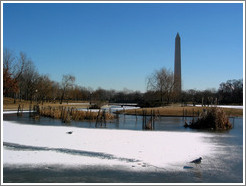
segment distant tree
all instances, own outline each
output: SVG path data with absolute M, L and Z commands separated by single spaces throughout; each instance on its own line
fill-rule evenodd
M 81 87 L 80 91 L 80 95 L 82 100 L 86 100 L 91 101 L 91 95 L 93 91 L 91 88 Z
M 189 89 L 187 92 L 188 97 L 187 95 L 187 97 L 190 102 L 192 102 L 193 106 L 196 102 L 195 96 L 197 92 L 197 91 L 193 89 Z
M 181 102 L 186 105 L 188 103 L 192 103 L 193 105 L 197 103 L 197 94 L 200 92 L 193 89 L 189 89 L 189 90 L 182 91 L 181 94 Z
M 37 80 L 37 87 L 36 91 L 37 95 L 37 101 L 41 101 L 43 105 L 44 100 L 51 99 L 52 97 L 52 89 L 53 83 L 49 78 L 47 75 L 41 75 Z
M 3 52 L 3 95 L 6 96 L 10 94 L 11 93 L 16 93 L 18 90 L 18 84 L 15 78 L 14 79 L 13 69 L 13 65 L 15 58 L 13 55 L 13 53 L 9 50 L 5 48 Z
M 156 71 L 150 75 L 147 79 L 147 90 L 156 92 L 159 95 L 161 104 L 165 103 L 164 102 L 164 97 L 168 105 L 172 96 L 174 85 L 174 79 L 173 72 L 164 68 L 161 69 L 157 71 Z
M 25 53 L 21 52 L 20 51 L 20 55 L 18 61 L 18 62 L 15 66 L 14 70 L 15 78 L 18 80 L 22 74 L 25 69 L 29 68 L 29 65 L 33 62 L 29 59 L 27 59 L 27 55 Z M 33 63 L 32 65 L 34 66 Z
M 201 91 L 193 89 L 188 89 L 190 90 L 183 91 L 182 94 L 183 101 L 184 103 L 188 103 L 188 102 L 193 104 L 194 105 L 200 103 L 198 104 L 208 105 L 212 104 L 216 104 L 217 96 L 217 91 L 214 89 L 207 89 L 203 91 Z
M 63 101 L 66 94 L 66 92 L 70 87 L 71 89 L 75 80 L 75 77 L 71 75 L 67 74 L 69 75 L 63 75 L 61 86 L 61 96 L 60 103 L 61 105 Z
M 82 99 L 81 96 L 81 87 L 80 87 L 77 85 L 76 85 L 71 89 L 70 90 L 70 94 L 69 92 L 70 98 L 70 99 L 75 100 L 77 101 Z
M 132 92 L 130 95 L 129 93 L 130 99 L 129 97 L 130 101 L 128 102 L 134 103 L 138 103 L 139 105 L 142 101 L 143 103 L 143 94 L 139 91 L 136 91 Z
M 3 88 L 4 96 L 9 96 L 14 97 L 14 102 L 15 104 L 17 92 L 18 94 L 20 90 L 20 82 L 21 76 L 28 65 L 28 61 L 26 56 L 22 51 L 20 54 L 19 58 L 15 57 L 13 53 L 13 52 L 6 48 L 5 48 L 3 52 Z
M 17 93 L 19 88 L 18 87 L 18 81 L 17 83 L 16 79 L 14 79 L 7 69 L 3 69 L 3 95 L 5 96 L 10 94 L 11 93 L 15 93 L 13 94 Z
M 226 82 L 221 83 L 218 91 L 219 99 L 219 101 L 223 104 L 229 104 L 233 103 L 238 104 L 242 104 L 243 102 L 243 79 L 235 80 L 235 79 L 233 80 L 229 80 Z
M 144 93 L 142 97 L 142 101 L 140 101 L 138 105 L 141 107 L 151 107 L 160 106 L 160 102 L 159 93 L 155 91 L 148 90 L 148 91 Z
M 32 104 L 33 99 L 36 99 L 37 101 L 37 92 L 42 90 L 38 86 L 38 81 L 40 76 L 33 63 L 32 60 L 28 59 L 29 60 L 25 60 L 25 66 L 22 73 L 19 78 L 20 94 L 26 100 L 30 100 Z
M 100 87 L 95 91 L 93 93 L 93 99 L 97 101 L 108 101 L 109 100 L 109 96 L 108 95 L 107 90 L 103 89 Z
M 50 96 L 50 100 L 52 100 L 52 102 L 56 102 L 57 98 L 59 101 L 60 96 L 59 98 L 60 88 L 60 86 L 58 82 L 52 81 L 52 84 Z

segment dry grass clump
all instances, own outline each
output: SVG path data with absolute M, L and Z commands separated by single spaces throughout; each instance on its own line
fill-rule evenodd
M 127 110 L 119 111 L 119 113 L 122 113 L 134 115 L 142 115 L 143 111 L 143 110 L 147 112 L 147 115 L 151 115 L 151 110 L 155 110 L 155 113 L 157 113 L 161 116 L 179 116 L 184 117 L 182 116 L 188 117 L 199 116 L 201 112 L 202 113 L 204 108 L 206 109 L 210 109 L 211 107 L 196 107 L 188 106 L 184 107 L 178 106 L 168 106 L 164 107 L 146 108 Z M 231 116 L 243 116 L 243 109 L 225 108 L 219 108 L 222 109 L 225 113 L 226 115 Z
M 147 113 L 145 114 L 147 115 L 151 115 L 152 110 L 153 111 L 160 116 L 185 116 L 187 117 L 198 116 L 198 115 L 202 110 L 202 108 L 198 107 L 174 107 L 168 106 L 166 107 L 161 107 L 147 108 L 135 109 L 119 111 L 119 113 L 122 113 L 134 115 L 143 115 L 143 112 Z
M 215 107 L 214 108 L 206 109 L 201 114 L 199 118 L 195 121 L 193 120 L 188 126 L 187 124 L 184 126 L 196 129 L 205 129 L 222 130 L 227 130 L 232 128 L 232 124 L 229 122 L 229 118 L 226 115 L 223 109 Z
M 91 120 L 95 120 L 98 118 L 104 117 L 107 121 L 108 120 L 114 119 L 114 115 L 104 112 L 93 112 L 89 110 L 85 111 L 81 111 L 76 109 L 77 108 L 62 107 L 64 106 L 57 107 L 53 107 L 50 106 L 46 107 L 41 107 L 39 113 L 41 116 L 48 117 L 56 119 L 62 119 L 63 122 L 70 122 L 71 120 L 78 121 Z

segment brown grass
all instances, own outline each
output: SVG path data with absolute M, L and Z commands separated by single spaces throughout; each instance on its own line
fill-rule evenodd
M 151 108 L 147 108 L 132 110 L 126 110 L 125 113 L 127 114 L 131 114 L 136 115 L 134 114 L 141 115 L 142 115 L 144 109 L 145 111 L 146 109 L 147 115 L 149 115 L 151 114 L 151 110 L 154 110 L 156 114 L 160 115 L 161 116 L 181 116 L 181 117 L 185 115 L 186 116 L 199 116 L 199 114 L 203 112 L 203 109 L 207 109 L 207 107 L 188 107 L 172 106 L 169 106 L 165 107 Z M 243 116 L 243 109 L 224 108 L 221 108 L 225 113 L 228 116 Z M 123 112 L 122 110 L 121 112 Z
M 192 122 L 188 125 L 186 124 L 187 127 L 198 129 L 204 129 L 206 128 L 216 130 L 228 130 L 232 128 L 232 124 L 230 123 L 229 118 L 228 118 L 222 108 L 214 107 L 212 108 L 211 108 L 202 113 L 201 114 L 199 118 L 196 121 L 192 120 Z
M 99 112 L 93 112 L 89 110 L 87 111 L 80 111 L 73 107 L 74 108 L 60 106 L 58 107 L 53 107 L 49 106 L 45 107 L 46 106 L 41 106 L 40 109 L 40 113 L 39 113 L 41 116 L 53 118 L 57 119 L 61 119 L 64 122 L 70 122 L 71 120 L 78 121 L 91 120 L 95 120 L 103 118 L 105 118 L 105 120 L 109 120 L 114 119 L 114 115 L 112 114 L 101 111 Z
M 30 102 L 30 101 L 23 100 L 21 101 L 18 99 L 17 98 L 15 105 L 14 103 L 14 99 L 12 98 L 8 98 L 4 97 L 3 100 L 3 110 L 17 110 L 19 105 L 19 104 L 23 105 L 23 110 L 29 110 Z M 58 103 L 60 102 L 58 100 L 56 103 L 50 102 L 44 102 L 43 105 L 41 103 L 41 106 L 47 106 L 57 107 L 61 106 L 66 107 L 71 107 L 71 106 L 75 108 L 88 108 L 89 106 L 89 104 L 84 104 L 88 102 L 76 101 L 76 105 L 70 105 L 65 102 L 62 104 Z M 36 102 L 33 102 L 32 105 L 36 104 Z M 75 102 L 73 101 L 72 101 L 73 104 Z M 71 102 L 67 102 L 70 103 L 72 103 Z

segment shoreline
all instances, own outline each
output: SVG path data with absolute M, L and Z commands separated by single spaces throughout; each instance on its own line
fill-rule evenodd
M 199 116 L 200 113 L 203 112 L 203 109 L 209 109 L 213 107 L 205 107 L 187 106 L 183 107 L 179 106 L 180 107 L 174 106 L 176 107 L 169 106 L 167 107 L 159 107 L 147 108 L 133 109 L 129 110 L 121 111 L 119 113 L 131 115 L 143 115 L 143 110 L 146 111 L 146 115 L 150 116 L 151 115 L 151 111 L 155 111 L 155 113 L 157 116 L 166 117 L 195 117 Z M 243 117 L 243 109 L 234 108 L 230 108 L 218 107 L 222 109 L 223 109 L 227 116 L 230 117 Z
M 191 117 L 198 116 L 203 110 L 204 109 L 209 109 L 215 106 L 214 105 L 203 107 L 201 105 L 193 106 L 189 105 L 187 106 L 175 106 L 155 107 L 151 108 L 151 107 L 142 108 L 136 107 L 120 107 L 116 109 L 112 107 L 111 109 L 109 106 L 103 106 L 102 109 L 110 109 L 115 110 L 114 113 L 118 112 L 120 114 L 134 115 L 141 116 L 143 111 L 143 110 L 147 111 L 146 115 L 149 116 L 151 115 L 151 110 L 156 111 L 156 114 L 158 114 L 158 116 L 165 117 Z M 218 105 L 214 107 L 216 107 L 223 109 L 228 117 L 243 117 L 244 106 L 238 105 L 237 106 L 233 105 Z M 16 108 L 12 108 L 14 106 L 11 106 L 11 108 L 5 108 L 9 107 L 5 105 L 5 107 L 2 112 L 13 111 L 17 111 L 18 109 L 18 104 L 15 105 Z M 46 106 L 45 107 L 51 106 L 52 107 L 57 106 L 74 107 L 71 105 L 58 105 L 46 104 L 42 106 Z M 87 106 L 85 109 L 84 104 L 81 108 L 78 102 L 75 108 L 86 111 L 88 110 Z M 23 111 L 28 112 L 29 110 L 29 105 L 24 105 L 24 107 Z

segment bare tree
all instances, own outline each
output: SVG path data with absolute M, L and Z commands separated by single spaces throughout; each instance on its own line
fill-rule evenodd
M 3 95 L 6 96 L 10 93 L 15 93 L 18 89 L 18 85 L 14 78 L 13 73 L 13 64 L 15 60 L 15 58 L 12 52 L 9 50 L 5 48 L 3 52 Z
M 3 50 L 3 69 L 7 70 L 11 70 L 13 65 L 13 63 L 15 59 L 14 54 L 13 56 L 13 52 L 6 48 Z
M 61 98 L 60 103 L 61 105 L 66 94 L 66 92 L 70 87 L 71 89 L 75 80 L 75 77 L 71 75 L 63 75 L 61 86 L 62 90 L 61 89 L 62 93 L 61 91 Z
M 58 82 L 52 81 L 51 93 L 50 98 L 51 99 L 54 104 L 58 98 L 59 101 L 59 94 L 60 86 Z
M 159 94 L 161 104 L 165 103 L 164 102 L 164 98 L 166 98 L 167 104 L 171 101 L 170 100 L 173 90 L 174 86 L 174 79 L 173 72 L 164 68 L 161 69 L 156 71 L 150 75 L 147 79 L 147 90 L 149 91 L 153 91 Z
M 35 93 L 37 93 L 36 97 L 37 95 L 37 100 L 42 102 L 42 105 L 45 100 L 53 98 L 52 97 L 52 88 L 53 84 L 52 82 L 47 75 L 43 75 L 39 76 L 37 83 L 37 92 Z
M 234 80 L 230 80 L 221 83 L 218 92 L 219 98 L 221 102 L 221 103 L 225 104 L 234 103 L 239 104 L 243 104 L 243 79 L 237 79 L 239 80 L 232 79 Z
M 26 54 L 22 52 L 20 52 L 20 56 L 17 63 L 15 64 L 14 69 L 15 79 L 17 79 L 18 80 L 25 69 L 29 68 L 30 63 L 32 63 L 32 61 L 28 59 L 27 58 Z M 32 65 L 34 66 L 33 63 Z
M 13 94 L 14 96 L 14 104 L 16 101 L 16 95 L 20 89 L 20 79 L 22 74 L 24 70 L 29 64 L 28 65 L 28 60 L 25 54 L 21 52 L 20 55 L 20 57 L 18 58 L 14 56 L 13 52 L 6 48 L 5 48 L 3 52 L 3 78 L 4 86 L 3 84 L 4 91 L 4 95 L 6 95 L 9 93 Z
M 36 68 L 31 60 L 25 60 L 25 66 L 22 73 L 19 78 L 20 93 L 22 97 L 24 97 L 25 100 L 30 100 L 32 104 L 33 99 L 37 99 L 37 93 L 40 89 L 38 86 L 38 81 L 40 76 Z

